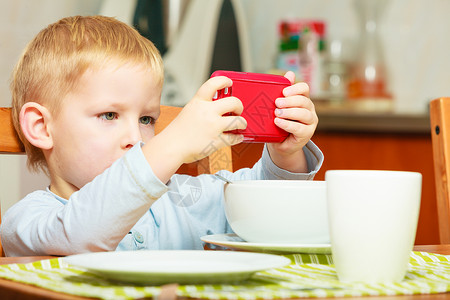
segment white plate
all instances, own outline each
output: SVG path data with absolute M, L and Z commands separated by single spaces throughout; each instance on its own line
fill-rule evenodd
M 247 279 L 255 272 L 268 269 L 282 267 L 290 263 L 290 259 L 280 256 L 256 253 L 225 251 L 181 250 L 152 251 L 130 251 L 102 252 L 82 254 L 64 257 L 64 261 L 71 265 L 81 267 L 110 279 L 141 284 L 156 285 L 168 283 L 190 284 L 235 282 Z
M 331 254 L 331 244 L 283 244 L 261 243 L 255 243 L 247 242 L 239 237 L 235 234 L 217 234 L 215 235 L 209 235 L 201 237 L 201 240 L 207 243 L 224 247 L 232 249 L 259 252 L 282 254 L 295 253 L 322 254 Z

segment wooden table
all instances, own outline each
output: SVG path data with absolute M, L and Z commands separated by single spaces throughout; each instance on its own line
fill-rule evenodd
M 74 296 L 52 291 L 37 287 L 0 278 L 0 299 L 4 300 L 11 299 L 29 300 L 42 299 L 75 300 L 79 300 L 94 299 L 78 296 Z M 390 296 L 381 296 L 359 297 L 355 299 L 359 299 L 363 298 L 373 300 L 423 300 L 428 299 L 437 300 L 446 299 L 450 300 L 450 293 L 440 293 L 442 294 L 424 295 L 412 295 Z M 0 264 L 23 263 L 27 263 L 44 259 L 55 258 L 50 256 L 37 256 L 33 257 L 0 257 Z M 450 244 L 448 245 L 421 245 L 413 247 L 415 251 L 420 251 L 450 255 Z M 348 300 L 356 297 L 347 297 L 345 298 L 329 298 L 332 299 L 337 299 Z M 172 298 L 168 297 L 160 300 L 169 300 Z

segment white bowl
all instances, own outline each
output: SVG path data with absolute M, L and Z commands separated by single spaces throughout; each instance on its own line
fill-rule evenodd
M 326 186 L 325 181 L 269 180 L 253 180 L 251 181 L 237 181 L 230 184 L 225 184 L 224 192 L 225 198 L 225 211 L 228 222 L 235 233 L 246 241 L 255 243 L 324 244 L 330 242 L 327 211 Z

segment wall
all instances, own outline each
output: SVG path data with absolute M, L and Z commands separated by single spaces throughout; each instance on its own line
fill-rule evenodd
M 419 0 L 374 0 L 385 2 L 384 12 L 380 15 L 379 31 L 392 92 L 396 101 L 396 108 L 401 111 L 411 111 L 426 112 L 429 100 L 445 95 L 450 95 L 449 75 L 450 63 L 448 52 L 450 45 L 450 36 L 448 32 L 450 21 L 447 16 L 450 9 L 450 1 L 440 0 L 423 1 Z M 276 51 L 276 22 L 283 17 L 318 18 L 328 21 L 329 39 L 341 39 L 345 44 L 348 58 L 354 57 L 356 47 L 355 43 L 359 38 L 359 25 L 357 16 L 355 12 L 353 0 L 288 0 L 266 1 L 262 5 L 260 0 L 244 0 L 251 41 L 253 65 L 256 71 L 264 72 L 272 67 Z M 368 0 L 355 0 L 363 2 Z

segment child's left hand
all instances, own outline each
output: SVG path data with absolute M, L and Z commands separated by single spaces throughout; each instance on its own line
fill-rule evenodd
M 275 103 L 277 107 L 275 114 L 276 117 L 274 121 L 277 126 L 290 133 L 288 137 L 283 142 L 268 144 L 268 148 L 272 161 L 279 167 L 292 172 L 307 172 L 307 166 L 305 157 L 303 152 L 303 148 L 312 137 L 318 124 L 318 119 L 313 102 L 309 98 L 309 88 L 306 83 L 300 82 L 286 88 L 283 91 L 284 98 L 278 98 Z M 295 77 L 294 72 L 287 72 L 285 76 L 294 84 Z

